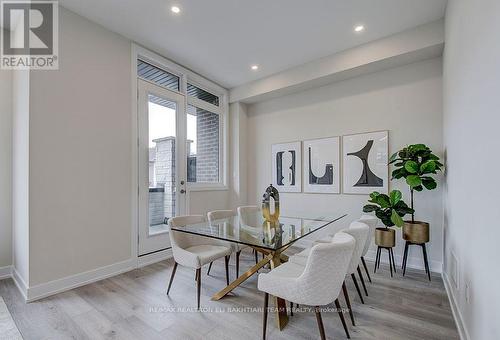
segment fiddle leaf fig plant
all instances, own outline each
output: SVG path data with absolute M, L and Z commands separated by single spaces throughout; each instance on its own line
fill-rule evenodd
M 414 207 L 413 198 L 415 190 L 419 192 L 425 189 L 432 190 L 437 187 L 437 181 L 431 176 L 438 173 L 438 171 L 442 171 L 443 164 L 439 160 L 441 159 L 434 154 L 431 149 L 424 144 L 416 144 L 408 146 L 393 154 L 389 160 L 389 164 L 393 164 L 395 168 L 392 173 L 392 179 L 397 179 L 404 178 L 410 189 L 411 200 L 410 205 L 412 210 Z M 412 213 L 412 222 L 414 222 L 414 213 Z
M 396 226 L 398 227 L 402 227 L 404 223 L 402 218 L 407 214 L 413 213 L 413 209 L 409 208 L 407 204 L 402 199 L 402 193 L 398 190 L 392 190 L 389 195 L 378 193 L 380 192 L 372 192 L 368 201 L 370 204 L 365 205 L 362 210 L 366 213 L 375 212 L 375 215 L 388 227 Z

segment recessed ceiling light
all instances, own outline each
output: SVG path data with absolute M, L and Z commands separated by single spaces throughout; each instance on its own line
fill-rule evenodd
M 177 6 L 172 6 L 171 9 L 172 12 L 176 14 L 180 13 L 180 8 Z
M 252 64 L 251 69 L 255 71 L 256 70 L 258 70 L 259 66 L 257 65 L 253 65 Z
M 355 26 L 354 31 L 359 33 L 360 32 L 364 31 L 365 27 L 362 25 L 357 25 L 359 26 Z

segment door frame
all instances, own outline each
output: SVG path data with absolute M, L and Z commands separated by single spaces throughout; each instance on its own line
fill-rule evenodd
M 175 124 L 176 124 L 175 143 L 175 216 L 186 214 L 186 161 L 186 120 L 185 97 L 184 95 L 168 89 L 143 79 L 137 79 L 138 101 L 138 118 L 137 124 L 138 132 L 138 227 L 138 255 L 141 256 L 154 253 L 170 248 L 170 243 L 168 231 L 153 235 L 149 235 L 149 164 L 147 161 L 149 157 L 149 137 L 148 110 L 149 102 L 148 97 L 150 94 L 176 103 L 176 107 Z

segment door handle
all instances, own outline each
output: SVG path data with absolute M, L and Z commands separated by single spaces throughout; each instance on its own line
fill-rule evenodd
M 185 183 L 184 179 L 183 181 L 182 179 L 180 182 L 181 185 L 184 185 Z
M 185 194 L 183 193 L 187 192 L 183 189 L 181 189 L 180 192 L 181 194 Z

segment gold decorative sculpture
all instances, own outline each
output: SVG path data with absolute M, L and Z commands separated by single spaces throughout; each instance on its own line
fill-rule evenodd
M 262 212 L 263 216 L 267 222 L 272 225 L 276 225 L 278 223 L 280 211 L 279 204 L 279 193 L 277 189 L 271 184 L 266 190 L 263 196 L 262 205 Z M 274 201 L 274 212 L 275 213 L 271 214 L 271 199 L 275 200 Z

